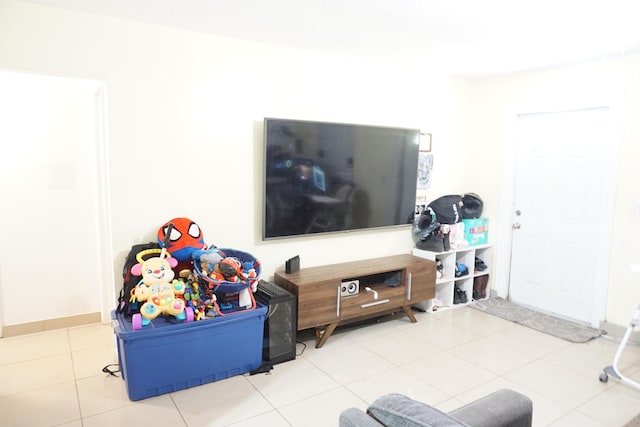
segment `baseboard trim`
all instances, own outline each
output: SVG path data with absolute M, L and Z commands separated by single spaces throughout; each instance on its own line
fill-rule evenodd
M 609 322 L 603 320 L 600 324 L 600 329 L 604 330 L 606 333 L 605 337 L 608 337 L 612 339 L 619 340 L 624 336 L 629 326 L 624 326 Z M 640 345 L 640 330 L 635 329 L 631 334 L 629 339 L 629 343 L 633 345 Z
M 12 325 L 4 325 L 2 328 L 2 337 L 4 338 L 28 334 L 58 329 L 85 325 L 88 324 L 101 322 L 101 316 L 99 312 L 91 313 L 65 317 L 49 319 L 45 320 L 25 323 Z

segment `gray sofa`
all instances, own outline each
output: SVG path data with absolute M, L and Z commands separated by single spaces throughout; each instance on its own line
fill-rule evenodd
M 366 412 L 356 408 L 349 408 L 342 412 L 339 419 L 339 427 L 378 427 L 382 426 L 395 427 L 456 427 L 460 426 L 475 427 L 530 427 L 532 423 L 532 402 L 528 397 L 511 390 L 501 389 L 448 413 L 443 412 L 431 406 L 400 394 L 388 394 L 379 398 L 368 407 Z

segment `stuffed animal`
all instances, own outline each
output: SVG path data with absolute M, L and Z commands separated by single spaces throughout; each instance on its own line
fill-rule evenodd
M 180 262 L 191 261 L 193 252 L 199 250 L 203 250 L 207 249 L 201 229 L 194 221 L 188 218 L 181 217 L 172 219 L 160 227 L 157 234 L 158 240 L 161 245 L 166 241 L 166 234 L 171 223 L 173 227 L 169 233 L 166 249 Z
M 185 293 L 185 283 L 181 280 L 174 280 L 175 274 L 172 268 L 176 266 L 178 262 L 175 258 L 151 257 L 144 261 L 141 254 L 138 258 L 139 263 L 133 266 L 131 270 L 132 274 L 142 277 L 141 281 L 132 291 L 132 295 L 138 302 L 145 302 L 140 309 L 140 314 L 144 319 L 136 319 L 135 322 L 141 320 L 143 326 L 162 314 L 172 315 L 181 321 L 188 317 L 185 311 L 185 300 L 176 297 Z

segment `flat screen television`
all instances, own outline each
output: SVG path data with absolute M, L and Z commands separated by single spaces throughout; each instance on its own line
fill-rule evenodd
M 265 173 L 264 180 L 263 240 L 323 233 L 333 233 L 410 224 L 415 207 L 419 144 L 419 129 L 414 129 L 271 118 L 264 118 Z

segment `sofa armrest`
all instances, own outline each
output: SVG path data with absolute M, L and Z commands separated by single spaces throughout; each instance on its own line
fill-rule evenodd
M 479 399 L 449 413 L 449 415 L 473 427 L 530 427 L 532 424 L 532 401 L 527 397 L 514 391 L 505 389 L 501 389 L 491 394 Z
M 374 418 L 383 425 L 391 427 L 464 427 L 466 424 L 427 404 L 412 399 L 406 396 L 394 393 L 390 393 L 379 398 L 371 404 L 367 410 L 367 414 Z
M 340 413 L 339 419 L 339 426 L 342 427 L 384 427 L 374 419 L 361 410 L 356 408 L 349 408 Z

